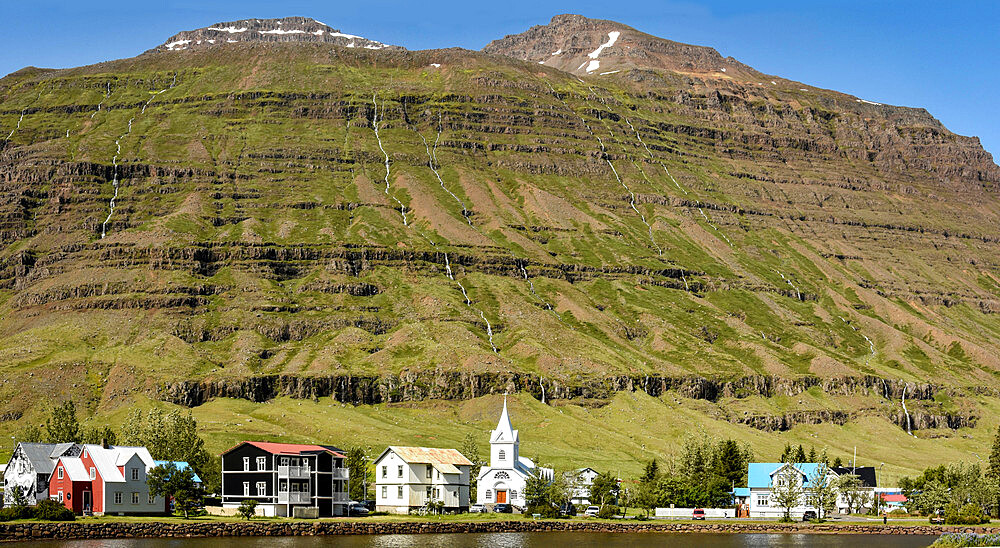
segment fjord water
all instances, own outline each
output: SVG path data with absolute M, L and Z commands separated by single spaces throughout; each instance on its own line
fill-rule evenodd
M 18 544 L 22 548 L 291 548 L 555 548 L 566 546 L 577 548 L 650 548 L 654 547 L 691 548 L 705 547 L 718 548 L 796 547 L 839 548 L 877 547 L 886 548 L 922 548 L 930 545 L 938 537 L 914 535 L 828 535 L 806 534 L 710 534 L 553 532 L 545 533 L 431 534 L 415 535 L 385 535 L 312 537 L 220 538 L 188 539 L 132 539 L 69 541 L 43 541 Z

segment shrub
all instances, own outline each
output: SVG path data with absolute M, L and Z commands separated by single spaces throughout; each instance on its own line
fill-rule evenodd
M 558 509 L 548 504 L 534 504 L 527 506 L 525 513 L 529 515 L 538 514 L 542 517 L 547 518 L 555 518 L 560 517 L 560 513 Z
M 29 506 L 11 506 L 0 509 L 0 522 L 25 519 L 30 519 L 34 517 L 34 509 Z
M 977 547 L 995 546 L 1000 545 L 1000 535 L 994 534 L 981 535 L 973 533 L 946 533 L 932 544 L 932 548 L 954 548 Z
M 598 517 L 602 519 L 612 519 L 620 515 L 620 510 L 617 506 L 613 505 L 607 504 L 600 509 L 598 513 Z
M 250 520 L 255 516 L 258 503 L 255 499 L 244 499 L 241 503 L 237 510 L 238 515 L 239 515 L 245 519 Z
M 978 505 L 972 504 L 967 504 L 960 508 L 953 503 L 949 503 L 944 510 L 944 518 L 945 524 L 952 525 L 976 525 L 988 523 L 989 519 Z
M 36 519 L 50 521 L 75 521 L 75 514 L 68 508 L 56 501 L 50 499 L 46 499 L 39 502 L 34 509 L 34 516 Z

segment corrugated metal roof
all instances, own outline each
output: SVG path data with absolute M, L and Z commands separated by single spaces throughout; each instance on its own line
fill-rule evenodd
M 443 474 L 461 474 L 461 471 L 457 467 L 452 464 L 442 463 L 436 463 L 432 465 L 432 466 Z
M 739 497 L 750 497 L 750 487 L 740 487 L 734 489 L 734 496 Z
M 470 461 L 456 449 L 390 446 L 389 449 L 395 453 L 403 460 L 408 463 L 444 464 L 455 465 L 473 465 Z M 459 473 L 457 471 L 448 473 Z
M 37 473 L 51 474 L 56 462 L 50 456 L 57 444 L 35 443 L 29 443 L 23 442 L 19 444 L 22 451 Z
M 75 482 L 82 481 L 90 481 L 89 473 L 79 457 L 63 457 L 61 460 L 64 469 L 67 476 L 70 480 Z
M 900 494 L 880 494 L 885 502 L 891 502 L 904 503 L 908 501 L 907 496 Z
M 340 458 L 346 458 L 343 454 L 326 446 L 307 444 L 299 444 L 253 441 L 244 441 L 229 449 L 225 453 L 229 452 L 243 444 L 249 444 L 259 448 L 272 454 L 293 455 L 311 454 L 319 452 L 326 452 Z

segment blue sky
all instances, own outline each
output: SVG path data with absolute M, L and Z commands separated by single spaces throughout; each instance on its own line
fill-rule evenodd
M 872 101 L 926 108 L 955 133 L 979 136 L 996 160 L 1000 155 L 1000 2 L 988 1 L 803 1 L 759 0 L 752 2 L 700 1 L 564 1 L 522 0 L 478 1 L 300 0 L 199 0 L 121 1 L 2 0 L 5 27 L 0 36 L 0 75 L 28 66 L 67 67 L 132 56 L 160 43 L 175 32 L 229 20 L 300 15 L 313 17 L 341 30 L 413 49 L 459 46 L 478 50 L 492 39 L 544 23 L 557 13 L 578 13 L 595 18 L 612 19 L 657 36 L 712 47 L 762 71 L 817 86 L 844 91 Z

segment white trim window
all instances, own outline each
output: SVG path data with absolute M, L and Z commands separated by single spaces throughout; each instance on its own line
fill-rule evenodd
M 131 478 L 134 482 L 139 480 L 139 469 L 137 468 L 132 468 L 131 471 Z
M 502 461 L 506 460 L 506 451 L 501 449 L 498 454 L 498 460 Z
M 403 467 L 402 465 L 398 465 L 397 470 L 397 476 L 398 478 L 402 478 L 403 476 Z
M 256 484 L 257 496 L 261 497 L 266 496 L 266 488 L 267 486 L 266 482 L 257 482 Z
M 383 465 L 382 468 L 382 478 L 384 478 L 384 479 L 388 477 L 388 473 L 387 471 L 388 467 L 385 465 Z
M 154 504 L 155 500 L 155 499 L 154 495 L 150 494 L 148 494 L 148 504 L 150 505 Z
M 756 500 L 757 506 L 769 506 L 769 496 L 765 494 L 758 494 Z
M 90 467 L 89 470 L 89 476 L 91 481 L 97 480 L 96 479 L 96 471 L 95 467 Z
M 134 505 L 138 505 L 140 500 L 138 492 L 132 492 L 131 495 L 131 504 Z
M 114 494 L 114 504 L 118 505 L 122 504 L 122 494 L 121 492 L 117 492 L 115 493 Z
M 387 499 L 388 497 L 387 492 L 387 486 L 382 486 L 381 489 L 381 498 L 383 499 Z
M 62 466 L 60 466 L 57 471 L 58 479 L 64 479 L 64 471 Z M 60 500 L 62 500 L 61 497 L 61 492 L 60 495 Z
M 58 500 L 61 504 L 64 500 L 64 492 L 60 490 L 59 492 L 58 490 Z
M 250 457 L 246 456 L 247 457 L 243 457 L 243 471 L 246 472 L 250 471 Z
M 266 457 L 260 456 L 256 458 L 257 471 L 264 471 L 267 469 L 266 466 Z
M 397 498 L 401 500 L 402 498 L 403 500 L 403 488 L 402 486 L 398 486 L 397 491 Z
M 487 501 L 491 501 L 493 497 L 493 494 L 491 489 L 487 489 L 485 493 L 485 497 Z
M 250 495 L 250 483 L 248 482 L 243 482 L 243 496 L 245 497 L 249 497 Z

